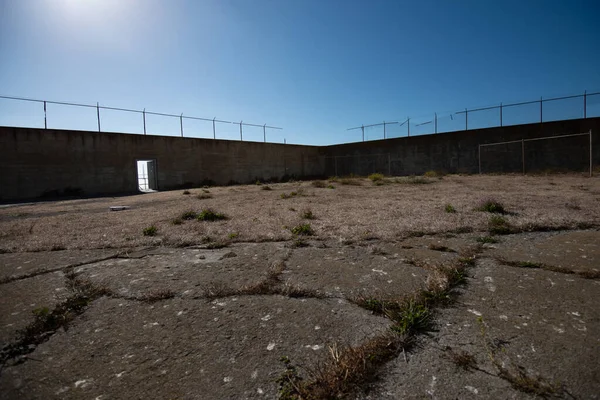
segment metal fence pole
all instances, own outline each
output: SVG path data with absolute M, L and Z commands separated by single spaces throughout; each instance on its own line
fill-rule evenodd
M 384 130 L 384 139 L 386 139 L 386 124 L 384 120 L 383 124 Z
M 502 128 L 503 124 L 503 106 L 501 102 L 500 104 L 500 125 Z
M 583 100 L 584 98 L 584 108 L 583 106 L 584 112 L 584 119 L 586 119 L 587 115 L 587 91 L 584 91 Z
M 263 131 L 264 143 L 266 143 L 266 123 L 263 127 Z
M 435 117 L 434 119 L 435 121 L 434 126 L 435 124 L 435 133 L 437 134 L 438 123 L 437 118 L 437 113 L 434 113 Z
M 215 122 L 216 117 L 214 117 L 212 122 L 213 124 L 213 139 L 216 139 L 216 135 Z
M 362 139 L 363 143 L 365 141 L 364 130 L 364 126 L 365 125 L 361 126 L 362 134 Z
M 468 111 L 466 107 L 465 110 L 465 130 L 468 130 Z
M 522 139 L 522 170 L 524 176 L 525 174 L 525 160 L 524 143 L 524 139 Z
M 45 128 L 43 129 L 47 129 L 47 108 L 46 101 L 43 102 L 44 108 L 44 124 Z
M 146 135 L 146 118 L 145 107 L 143 110 L 143 123 L 144 135 Z
M 588 176 L 592 177 L 593 171 L 593 163 L 592 140 L 592 131 L 590 128 L 589 133 L 589 140 L 590 144 L 589 157 L 590 158 L 589 163 L 590 172 L 589 173 L 590 175 Z
M 240 141 L 244 141 L 243 140 L 242 125 L 243 121 L 240 121 Z
M 180 127 L 181 137 L 184 137 L 183 130 L 183 112 L 180 116 Z
M 97 101 L 97 112 L 98 128 L 98 132 L 101 132 L 100 117 L 99 104 Z

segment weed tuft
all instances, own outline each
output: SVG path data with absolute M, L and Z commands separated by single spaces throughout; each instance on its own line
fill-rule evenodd
M 309 223 L 303 223 L 305 224 L 300 224 L 292 228 L 291 229 L 292 234 L 297 235 L 309 236 L 314 235 L 314 231 Z
M 474 210 L 478 211 L 501 214 L 506 214 L 506 211 L 503 205 L 498 201 L 494 199 L 491 198 L 487 199 L 483 199 Z
M 369 174 L 368 179 L 369 179 L 373 182 L 383 181 L 384 179 L 384 175 L 380 173 L 374 173 L 370 175 Z
M 270 186 L 266 185 L 262 185 L 261 188 L 261 190 L 269 191 L 273 189 Z
M 205 208 L 207 209 L 204 209 L 198 214 L 196 218 L 200 221 L 212 221 L 225 220 L 229 218 L 225 215 L 221 213 L 215 211 L 209 208 Z
M 184 190 L 182 194 L 185 195 L 189 195 L 192 193 L 188 190 Z
M 456 209 L 450 204 L 446 204 L 445 207 L 445 212 L 448 213 L 456 213 Z
M 320 180 L 316 180 L 318 181 L 312 181 L 311 184 L 313 187 L 318 188 L 325 188 L 327 186 L 325 182 Z
M 462 369 L 465 371 L 471 371 L 477 369 L 477 363 L 475 357 L 471 354 L 463 350 L 455 351 L 451 347 L 446 347 L 446 352 L 447 356 L 457 367 Z
M 158 230 L 157 229 L 154 225 L 148 227 L 143 229 L 143 231 L 142 231 L 144 236 L 154 236 L 156 235 Z
M 201 200 L 213 198 L 212 194 L 208 193 L 201 193 L 196 196 L 197 199 Z

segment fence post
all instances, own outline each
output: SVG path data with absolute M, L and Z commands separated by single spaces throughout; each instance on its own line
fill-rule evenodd
M 437 135 L 437 113 L 434 113 L 435 117 L 434 119 L 435 121 L 435 125 L 434 123 L 435 127 L 435 132 Z
M 263 133 L 264 139 L 264 143 L 266 143 L 266 123 L 263 127 Z
M 99 103 L 97 101 L 97 111 L 98 127 L 98 132 L 101 132 L 100 117 L 99 107 Z
M 524 176 L 525 174 L 525 160 L 524 143 L 524 139 L 522 139 L 522 170 Z
M 465 130 L 468 130 L 468 111 L 466 107 L 465 110 Z
M 541 96 L 540 98 L 540 123 L 544 122 L 543 121 L 543 100 Z
M 143 110 L 143 121 L 144 135 L 146 135 L 146 118 L 145 107 Z
M 583 94 L 584 102 L 584 119 L 586 119 L 587 115 L 587 91 L 584 91 L 584 96 Z
M 361 126 L 362 134 L 362 139 L 363 143 L 365 141 L 364 130 L 364 125 Z
M 500 104 L 500 125 L 502 128 L 503 124 L 503 106 L 501 102 Z
M 386 124 L 384 120 L 383 124 L 384 130 L 384 139 L 386 139 Z
M 183 130 L 183 112 L 180 116 L 180 125 L 181 137 L 184 137 Z
M 590 177 L 592 177 L 593 172 L 593 160 L 592 155 L 593 157 L 592 146 L 592 131 L 590 128 L 589 133 L 590 150 L 589 153 L 590 160 L 589 162 L 590 170 L 589 175 L 590 173 Z
M 216 117 L 214 117 L 212 123 L 213 121 L 213 139 L 216 139 L 216 135 L 215 122 Z
M 407 132 L 409 138 L 410 136 L 410 119 L 411 118 L 407 117 Z
M 45 128 L 43 129 L 47 129 L 47 112 L 46 101 L 43 102 L 44 108 L 44 122 Z

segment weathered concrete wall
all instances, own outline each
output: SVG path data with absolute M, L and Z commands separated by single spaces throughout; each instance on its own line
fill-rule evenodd
M 281 178 L 286 175 L 300 177 L 355 174 L 366 175 L 375 172 L 396 175 L 421 174 L 430 170 L 471 173 L 478 173 L 480 144 L 593 131 L 593 163 L 600 166 L 600 117 L 475 130 L 320 147 L 142 135 L 0 127 L 0 201 L 31 199 L 50 194 L 82 194 L 89 195 L 131 193 L 138 189 L 136 163 L 137 159 L 152 159 L 157 161 L 158 190 L 164 190 L 199 185 L 208 179 L 220 185 L 232 182 L 247 183 L 259 179 Z M 547 170 L 564 170 L 587 171 L 589 163 L 589 140 L 586 136 L 525 142 L 526 171 Z M 483 172 L 520 172 L 522 168 L 520 143 L 501 146 L 483 147 L 481 161 Z
M 337 175 L 341 176 L 350 174 L 365 175 L 375 172 L 394 175 L 418 175 L 430 170 L 444 171 L 450 173 L 477 173 L 479 169 L 479 144 L 492 143 L 566 134 L 583 133 L 592 130 L 593 145 L 593 162 L 595 166 L 600 165 L 600 118 L 590 118 L 492 128 L 373 141 L 336 145 L 326 147 L 325 174 L 330 175 Z M 525 142 L 526 171 L 560 170 L 589 171 L 589 136 L 575 137 Z M 521 143 L 498 146 L 482 147 L 482 171 L 487 173 L 492 172 L 522 172 Z
M 153 159 L 157 161 L 158 189 L 163 190 L 198 185 L 207 179 L 222 185 L 231 182 L 247 183 L 258 179 L 281 178 L 286 175 L 301 176 L 323 175 L 324 169 L 323 158 L 319 156 L 321 151 L 319 147 L 248 142 L 124 134 L 0 127 L 0 200 L 17 200 L 34 198 L 46 195 L 83 193 L 87 195 L 131 193 L 138 189 L 136 159 Z

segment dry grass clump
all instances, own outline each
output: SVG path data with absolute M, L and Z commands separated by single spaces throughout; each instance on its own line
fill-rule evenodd
M 487 198 L 489 199 L 484 199 L 479 202 L 475 209 L 478 211 L 493 213 L 503 214 L 507 213 L 504 207 L 498 200 L 491 198 Z
M 373 182 L 383 181 L 385 177 L 384 176 L 383 174 L 379 173 L 373 173 L 368 176 L 368 180 L 369 179 Z
M 196 198 L 202 200 L 206 199 L 210 199 L 213 198 L 212 194 L 208 193 L 201 193 L 197 195 Z
M 326 182 L 319 180 L 315 181 L 312 181 L 311 184 L 313 187 L 318 188 L 326 188 L 327 186 Z

